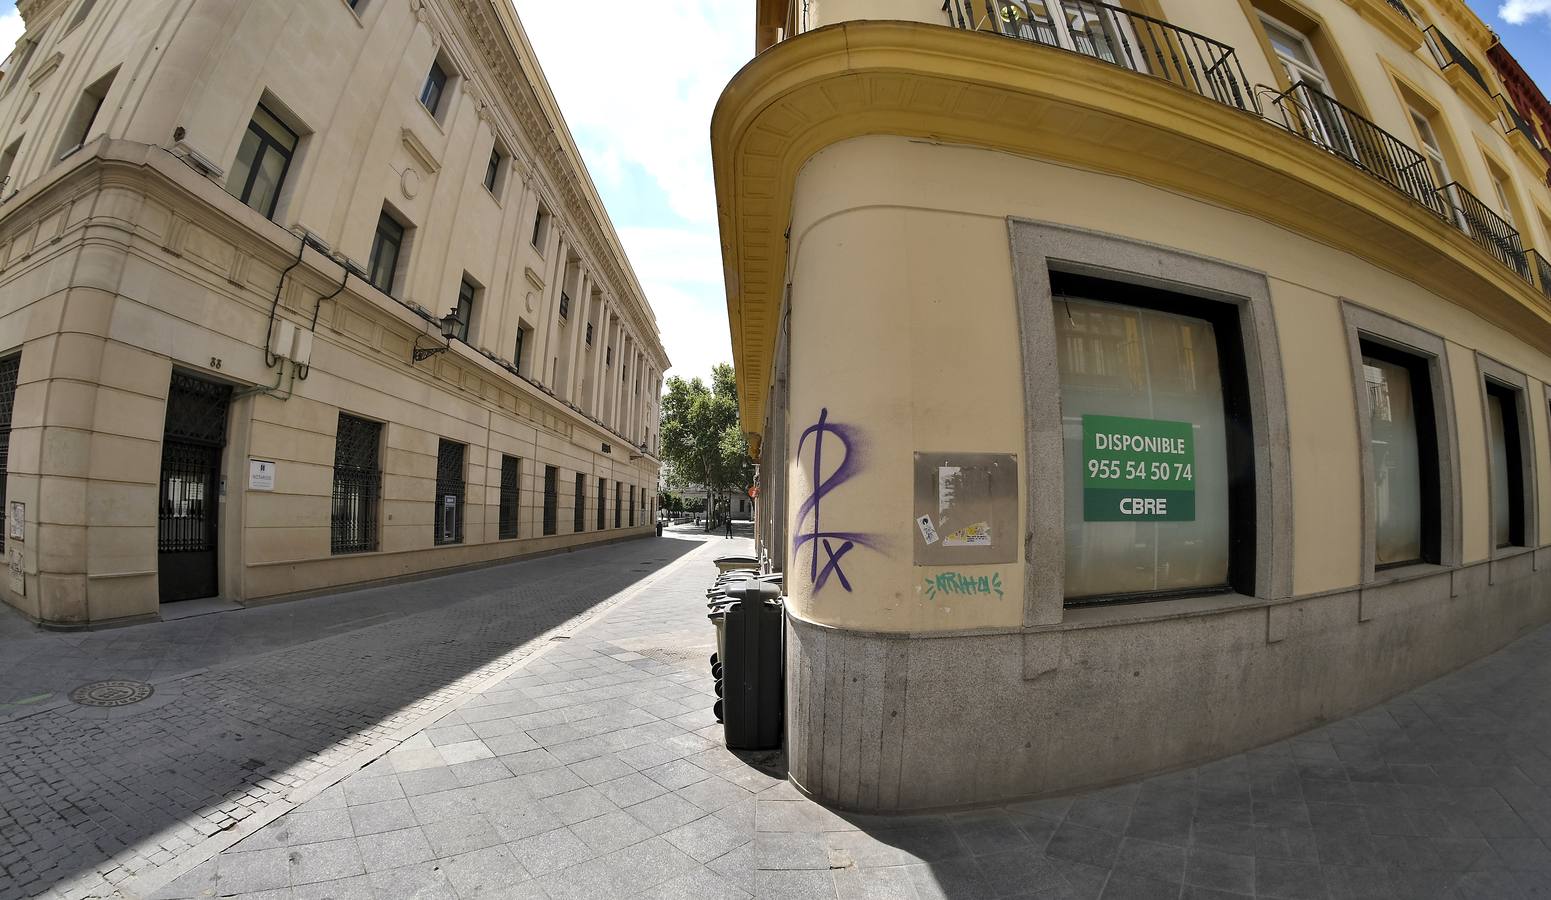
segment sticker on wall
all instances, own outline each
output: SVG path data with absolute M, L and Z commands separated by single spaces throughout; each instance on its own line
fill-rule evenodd
M 1187 422 L 1095 415 L 1083 415 L 1083 499 L 1084 521 L 1195 521 L 1194 454 L 1193 426 Z
M 992 532 L 990 523 L 982 521 L 967 526 L 951 533 L 944 539 L 944 546 L 951 547 L 987 547 L 992 545 Z
M 25 578 L 22 548 L 13 546 L 8 548 L 7 561 L 9 576 L 9 587 L 11 591 L 21 596 L 25 596 Z
M 929 515 L 923 515 L 917 519 L 917 523 L 925 542 L 929 545 L 934 544 L 939 540 L 939 536 L 935 528 Z
M 8 527 L 7 532 L 9 540 L 20 542 L 24 540 L 25 528 L 25 503 L 21 501 L 10 501 L 8 515 Z

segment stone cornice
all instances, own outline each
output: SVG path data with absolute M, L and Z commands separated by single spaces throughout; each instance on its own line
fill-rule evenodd
M 763 430 L 765 389 L 772 362 L 787 265 L 786 233 L 796 175 L 808 159 L 825 147 L 856 136 L 886 134 L 984 147 L 1134 179 L 1255 216 L 1375 264 L 1482 316 L 1551 354 L 1551 308 L 1538 291 L 1445 222 L 1359 169 L 1270 123 L 1168 83 L 1084 56 L 936 25 L 877 21 L 830 26 L 781 43 L 755 58 L 728 84 L 712 119 L 712 145 L 730 324 L 745 431 Z
M 510 20 L 498 13 L 495 3 L 509 4 L 509 0 L 436 0 L 458 16 L 466 27 L 461 31 L 492 76 L 491 96 L 500 98 L 515 117 L 520 135 L 527 139 L 535 165 L 545 173 L 546 194 L 558 195 L 566 222 L 580 237 L 579 242 L 592 265 L 607 279 L 615 296 L 632 298 L 625 305 L 633 332 L 651 340 L 652 350 L 663 369 L 670 365 L 640 283 L 628 266 L 627 258 L 587 177 L 584 164 L 568 139 L 562 139 L 559 133 L 567 129 L 563 119 L 554 122 L 539 97 L 540 90 L 526 72 L 517 47 L 527 41 L 513 32 L 520 28 L 513 10 L 505 10 Z

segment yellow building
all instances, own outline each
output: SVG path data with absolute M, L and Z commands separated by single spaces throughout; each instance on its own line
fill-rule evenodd
M 1494 37 L 1458 0 L 1129 0 L 1124 6 L 1077 0 L 760 0 L 756 57 L 725 89 L 711 127 L 726 278 L 743 421 L 761 462 L 759 541 L 789 592 L 787 733 L 792 780 L 820 800 L 862 810 L 908 810 L 1073 790 L 1182 766 L 1268 742 L 1363 708 L 1483 655 L 1551 618 L 1551 431 L 1551 262 L 1551 200 L 1540 136 L 1508 102 L 1484 56 Z
M 214 596 L 242 603 L 649 533 L 658 475 L 656 396 L 667 364 L 655 321 L 510 3 L 451 0 L 20 0 L 26 31 L 0 78 L 0 440 L 7 519 L 5 601 L 47 626 L 72 626 L 155 617 L 167 601 Z

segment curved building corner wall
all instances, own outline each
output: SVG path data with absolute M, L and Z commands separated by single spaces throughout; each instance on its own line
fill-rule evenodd
M 817 799 L 853 810 L 906 811 L 1051 794 L 1133 778 L 1252 748 L 1361 709 L 1478 658 L 1551 618 L 1546 574 L 1551 452 L 1547 407 L 1551 357 L 1473 307 L 1478 298 L 1440 296 L 1391 271 L 1259 218 L 1115 176 L 979 149 L 875 135 L 834 144 L 807 161 L 794 186 L 785 359 L 778 360 L 771 419 L 782 432 L 766 445 L 780 454 L 782 561 L 789 597 L 787 722 L 791 779 Z M 1213 315 L 1227 417 L 1228 499 L 1199 497 L 1226 507 L 1224 582 L 1117 598 L 1074 587 L 1128 561 L 1066 552 L 1090 522 L 1081 477 L 1069 462 L 1086 425 L 1066 390 L 1081 292 L 1105 289 L 1095 301 L 1138 305 L 1170 320 Z M 1376 511 L 1389 497 L 1375 475 L 1370 346 L 1414 353 L 1437 439 L 1428 559 L 1397 566 L 1375 537 Z M 1010 458 L 1017 486 L 1004 497 L 988 475 L 993 512 L 954 534 L 921 523 L 951 505 L 941 479 Z M 1496 467 L 1502 429 L 1492 417 L 1507 405 L 1516 409 L 1521 498 L 1506 507 Z M 1138 391 L 1142 337 L 1130 335 L 1127 351 L 1090 370 L 1086 390 Z M 1192 440 L 1207 448 L 1210 429 L 1197 420 Z M 1511 533 L 1497 531 L 1505 512 L 1519 521 Z

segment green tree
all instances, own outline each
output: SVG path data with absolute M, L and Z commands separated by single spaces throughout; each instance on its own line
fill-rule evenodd
M 669 483 L 679 487 L 691 484 L 703 484 L 715 498 L 731 491 L 746 491 L 752 483 L 754 470 L 745 435 L 739 426 L 736 382 L 733 366 L 724 363 L 714 367 L 710 386 L 697 377 L 688 381 L 676 376 L 668 378 L 667 391 L 662 399 L 661 446 L 663 457 L 670 467 Z M 709 515 L 706 524 L 708 530 L 713 526 Z

